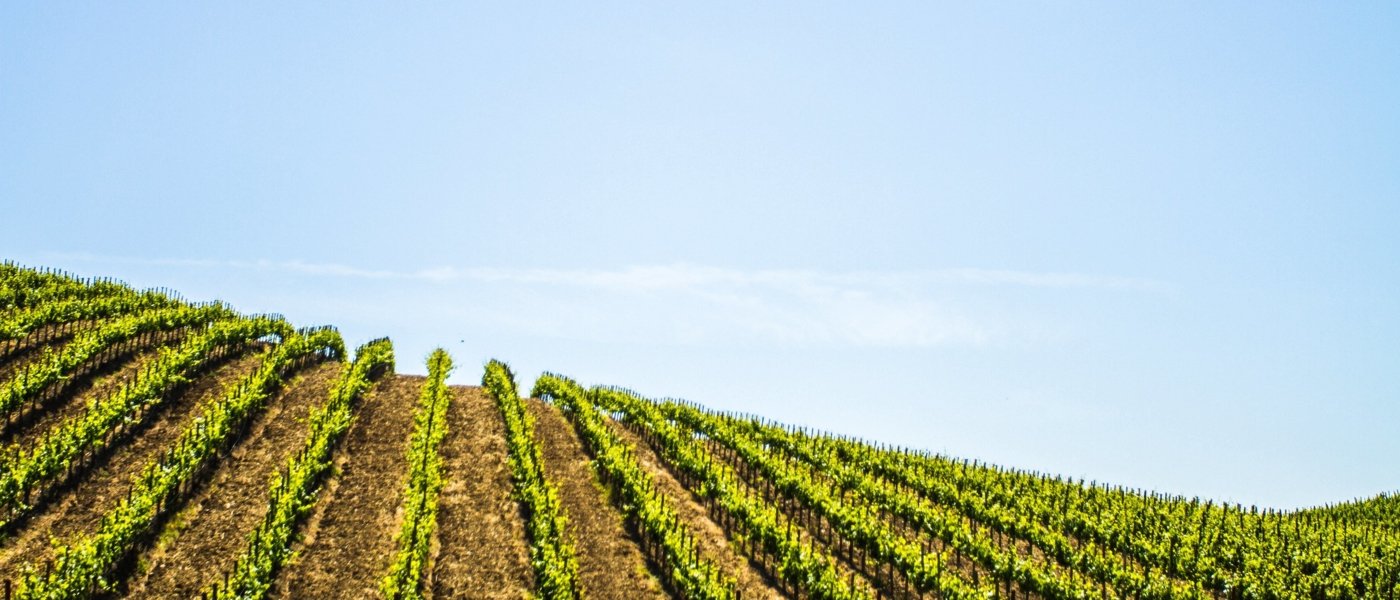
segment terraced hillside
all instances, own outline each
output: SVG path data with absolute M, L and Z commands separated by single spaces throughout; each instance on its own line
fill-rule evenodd
M 194 304 L 172 294 L 3 264 L 0 268 L 0 592 L 8 598 L 669 598 L 761 599 L 766 598 L 1106 598 L 1395 598 L 1400 584 L 1400 524 L 1393 495 L 1294 512 L 1263 510 L 1069 480 L 789 427 L 749 415 L 718 413 L 687 402 L 648 399 L 621 388 L 583 386 L 564 376 L 545 374 L 526 391 L 504 363 L 492 361 L 481 372 L 481 386 L 448 386 L 449 373 L 476 370 L 437 350 L 427 359 L 427 377 L 398 375 L 391 341 L 377 339 L 350 351 L 333 328 L 298 329 L 276 315 L 243 315 L 222 304 Z

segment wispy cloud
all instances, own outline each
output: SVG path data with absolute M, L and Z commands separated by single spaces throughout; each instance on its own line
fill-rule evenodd
M 632 289 L 690 288 L 717 285 L 761 286 L 790 288 L 864 286 L 909 286 L 929 284 L 966 284 L 1069 288 L 1098 288 L 1155 291 L 1167 289 L 1166 283 L 1150 279 L 1100 276 L 1070 273 L 1048 273 L 968 268 L 906 271 L 857 271 L 831 272 L 808 270 L 741 270 L 681 263 L 657 266 L 637 266 L 620 269 L 509 269 L 479 268 L 461 269 L 447 268 L 403 274 L 410 277 L 426 277 L 436 279 L 467 279 L 485 281 L 508 281 L 520 283 L 561 284 Z
M 1093 288 L 1164 292 L 1172 287 L 1165 282 L 1156 279 L 1059 272 L 1040 272 L 968 268 L 892 271 L 830 271 L 775 269 L 744 270 L 682 263 L 607 269 L 548 269 L 532 268 L 456 267 L 447 266 L 406 270 L 367 269 L 335 263 L 321 263 L 296 260 L 230 260 L 115 257 L 75 253 L 48 254 L 53 259 L 120 264 L 290 272 L 318 276 L 435 281 L 439 282 L 462 281 L 581 286 L 633 290 L 694 288 L 719 285 L 780 287 L 787 288 L 863 286 L 897 287 L 932 284 L 997 285 L 1054 288 Z
M 290 272 L 311 275 L 373 279 L 434 279 L 431 269 L 412 273 L 400 271 L 364 269 L 335 263 L 316 263 L 297 260 L 242 260 L 163 258 L 145 258 L 106 256 L 83 253 L 54 253 L 44 257 L 55 260 L 145 266 L 262 271 Z
M 71 254 L 52 257 L 61 260 L 148 266 L 291 273 L 352 281 L 397 281 L 412 287 L 415 301 L 429 302 L 440 297 L 439 306 L 450 306 L 466 297 L 483 310 L 470 310 L 456 316 L 483 328 L 504 328 L 527 335 L 610 341 L 666 341 L 685 344 L 756 343 L 795 346 L 927 347 L 951 345 L 981 345 L 1024 336 L 1026 327 L 960 302 L 960 289 L 971 287 L 1001 287 L 1143 293 L 1169 290 L 1169 284 L 1149 279 L 1063 273 L 1048 273 L 966 268 L 916 271 L 832 271 L 767 269 L 737 269 L 689 264 L 640 266 L 612 269 L 547 269 L 476 267 L 445 267 L 399 270 L 366 269 L 342 264 L 299 261 L 120 258 Z

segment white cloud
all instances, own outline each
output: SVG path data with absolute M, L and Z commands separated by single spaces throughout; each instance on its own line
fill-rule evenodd
M 334 263 L 316 263 L 303 261 L 180 259 L 113 257 L 79 253 L 55 253 L 47 256 L 54 259 L 123 264 L 293 272 L 312 275 L 377 279 L 401 279 L 445 282 L 458 280 L 584 286 L 634 290 L 691 288 L 718 285 L 767 286 L 792 289 L 850 286 L 903 286 L 923 284 L 964 284 L 1062 288 L 1094 288 L 1157 291 L 1170 289 L 1170 285 L 1159 280 L 1056 272 L 1038 272 L 968 268 L 897 271 L 829 271 L 772 269 L 744 270 L 679 263 L 668 265 L 635 266 L 618 269 L 531 269 L 480 267 L 463 268 L 446 266 L 411 270 L 384 270 L 366 269 Z
M 956 345 L 976 346 L 1034 336 L 1025 323 L 1015 324 L 964 301 L 957 288 L 996 286 L 1027 288 L 1144 292 L 1170 289 L 1167 284 L 1147 279 L 964 268 L 920 271 L 745 270 L 686 264 L 639 266 L 616 269 L 539 269 L 442 267 L 412 270 L 373 270 L 337 264 L 299 261 L 110 258 L 87 255 L 60 255 L 59 259 L 152 266 L 293 273 L 366 282 L 363 302 L 387 302 L 381 296 L 397 289 L 396 304 L 419 303 L 404 310 L 424 314 L 426 306 L 437 306 L 476 328 L 508 334 L 600 341 L 667 343 L 694 345 L 767 344 L 789 346 L 928 347 Z M 470 301 L 473 310 L 455 311 L 452 307 Z M 371 284 L 387 280 L 398 281 L 393 287 Z
M 764 286 L 790 289 L 865 286 L 897 287 L 930 284 L 966 284 L 1066 288 L 1095 288 L 1155 291 L 1170 289 L 1166 283 L 1150 279 L 1100 276 L 1071 273 L 1048 273 L 967 268 L 911 271 L 860 271 L 830 272 L 807 270 L 739 270 L 680 263 L 661 266 L 638 266 L 612 270 L 590 269 L 509 269 L 483 268 L 461 269 L 446 268 L 435 271 L 436 279 L 465 279 L 500 282 L 582 285 L 626 289 L 687 288 L 718 285 Z M 403 274 L 407 277 L 421 276 L 421 272 Z

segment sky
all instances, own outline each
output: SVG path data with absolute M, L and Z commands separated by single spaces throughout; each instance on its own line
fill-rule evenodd
M 490 357 L 510 362 L 526 386 L 542 371 L 965 458 L 1178 494 L 1283 508 L 1319 505 L 1400 488 L 1400 122 L 1400 4 L 1378 2 L 962 3 L 306 3 L 158 4 L 4 3 L 0 15 L 0 258 L 179 290 L 192 300 L 221 299 L 246 312 L 280 312 L 300 325 L 337 324 L 352 345 L 386 334 L 395 339 L 401 372 L 423 372 L 427 352 L 440 344 L 458 360 L 455 382 L 473 384 Z

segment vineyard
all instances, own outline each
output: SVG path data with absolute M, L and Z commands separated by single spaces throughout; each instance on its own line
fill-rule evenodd
M 1386 599 L 1400 595 L 1400 501 L 1392 494 L 1304 510 L 1280 511 L 1129 489 L 895 447 L 600 385 L 586 386 L 557 373 L 521 383 L 505 362 L 463 366 L 441 349 L 426 357 L 425 376 L 398 375 L 395 369 L 419 358 L 396 356 L 390 339 L 377 339 L 350 349 L 334 327 L 297 327 L 277 315 L 247 315 L 220 303 L 193 303 L 173 293 L 2 263 L 0 278 L 0 599 L 179 598 L 797 599 Z M 453 372 L 481 381 L 479 386 L 449 385 Z

